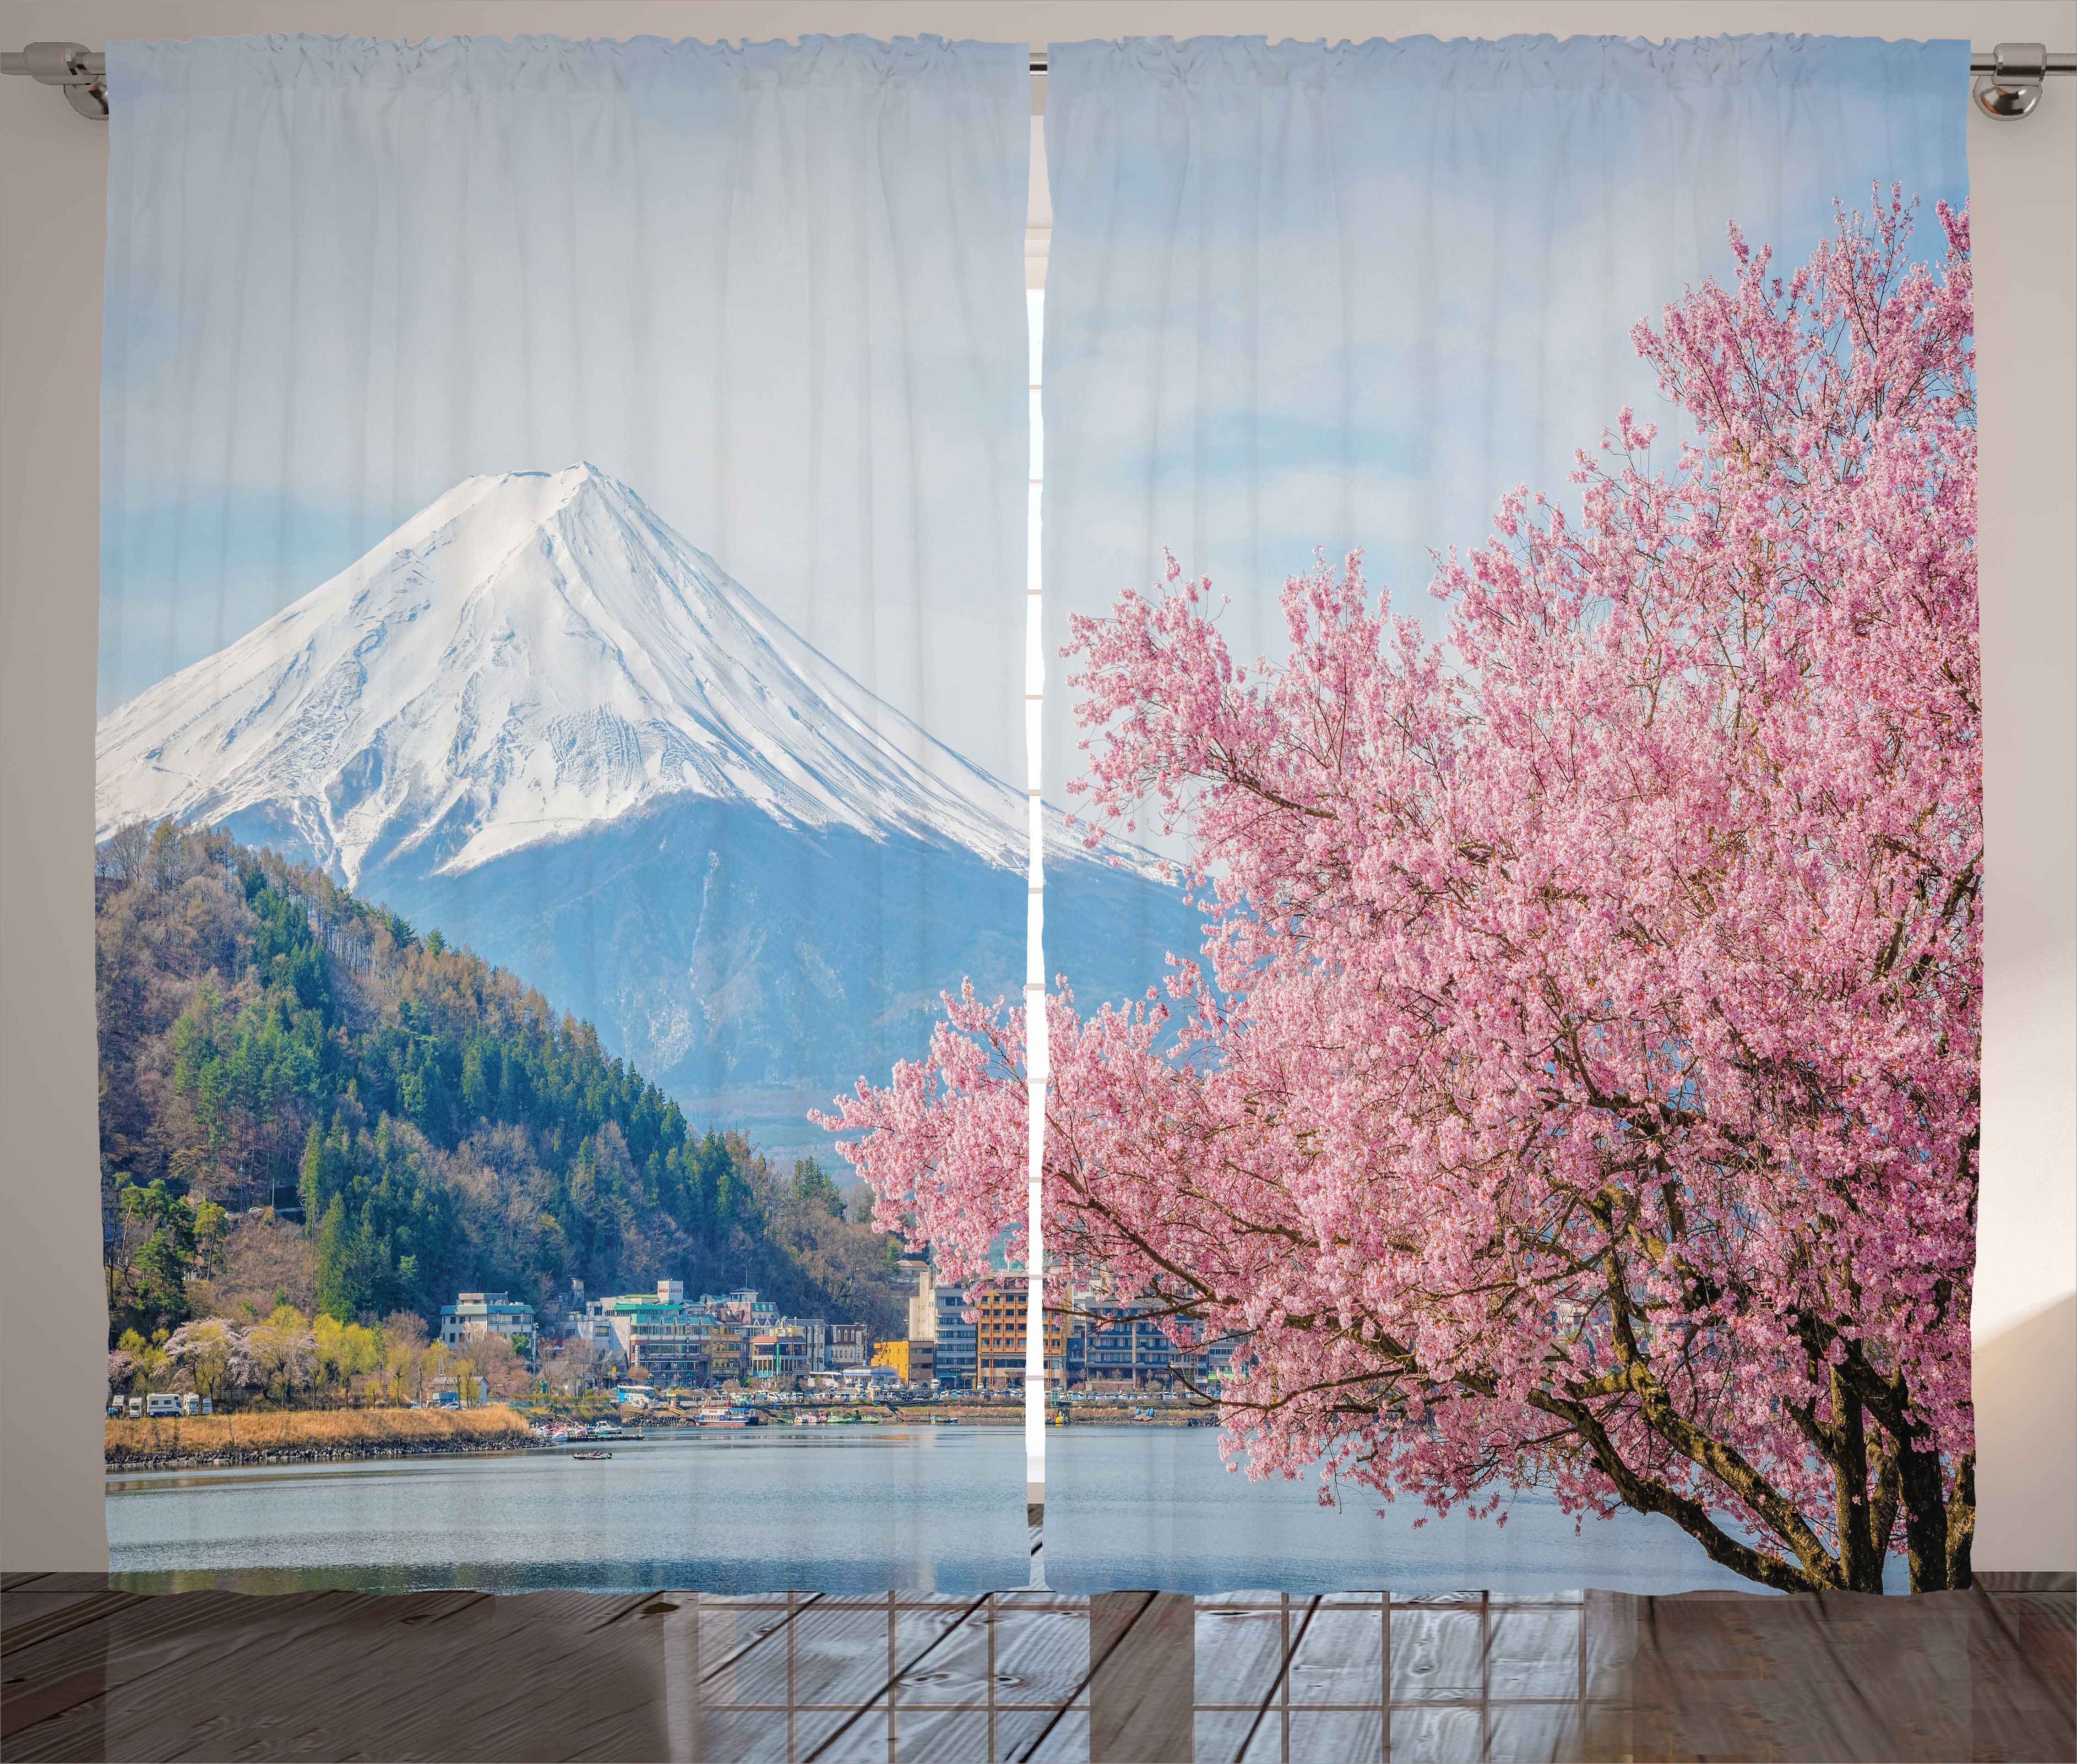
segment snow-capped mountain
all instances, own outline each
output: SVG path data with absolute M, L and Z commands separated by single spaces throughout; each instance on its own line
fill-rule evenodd
M 625 487 L 587 464 L 552 473 L 518 472 L 465 480 L 345 570 L 223 651 L 164 679 L 103 718 L 97 731 L 97 837 L 137 818 L 218 822 L 262 814 L 277 838 L 353 884 L 377 859 L 453 876 L 523 847 L 609 823 L 673 797 L 745 802 L 787 826 L 911 836 L 966 849 L 994 867 L 1022 868 L 1027 848 L 1026 798 L 932 738 L 814 649 Z M 1055 815 L 1048 844 L 1078 851 Z
M 456 487 L 347 570 L 217 654 L 169 677 L 110 714 L 97 730 L 98 837 L 139 818 L 206 823 L 327 870 L 360 893 L 510 969 L 674 1096 L 695 1125 L 742 1128 L 773 1156 L 827 1151 L 806 1110 L 924 1050 L 944 992 L 969 980 L 984 997 L 1015 997 L 1025 967 L 1027 799 L 874 697 L 614 481 L 587 465 L 473 479 Z M 1196 948 L 1198 920 L 1148 855 L 1119 844 L 1093 855 L 1047 810 L 1048 897 L 1076 928 L 1082 998 L 1134 996 L 1160 976 L 1159 951 Z

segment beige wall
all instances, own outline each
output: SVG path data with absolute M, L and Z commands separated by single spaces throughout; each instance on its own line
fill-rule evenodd
M 0 82 L 0 1562 L 8 1568 L 96 1568 L 105 1563 L 98 1410 L 104 1320 L 98 1290 L 90 850 L 97 555 L 97 415 L 106 131 L 73 114 L 57 94 L 19 79 Z M 2077 484 L 2077 81 L 2061 81 L 2024 124 L 1970 119 L 1983 422 L 1981 551 L 1989 856 L 1983 1181 L 1977 1298 L 1981 1567 L 2077 1568 L 2077 564 L 2073 564 L 2073 484 Z M 1262 33 L 1289 37 L 1601 32 L 1656 37 L 1774 30 L 2077 45 L 2073 0 L 11 0 L 0 9 L 4 44 L 297 30 L 393 36 L 470 32 L 771 38 L 836 31 L 1059 40 L 1134 33 Z

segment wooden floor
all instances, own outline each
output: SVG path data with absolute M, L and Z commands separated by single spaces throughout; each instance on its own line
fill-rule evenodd
M 1376 1594 L 1333 1599 L 1006 1593 L 977 1599 L 656 1595 L 131 1595 L 85 1577 L 15 1574 L 0 1582 L 6 1759 L 677 1759 L 944 1764 L 1010 1758 L 1143 1764 L 1600 1759 L 2077 1760 L 2077 1657 L 2071 1576 L 1991 1576 L 1974 1592 L 1908 1599 L 1721 1595 L 1397 1600 Z

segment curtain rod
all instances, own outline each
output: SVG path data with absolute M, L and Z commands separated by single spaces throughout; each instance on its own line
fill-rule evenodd
M 2037 103 L 2047 75 L 2077 75 L 2077 52 L 2048 52 L 2042 44 L 2004 43 L 1988 52 L 1971 51 L 1970 62 L 1975 102 L 1988 116 L 2014 119 L 2030 114 Z M 75 43 L 31 43 L 21 51 L 0 53 L 0 74 L 26 76 L 64 89 L 69 102 L 79 114 L 105 122 L 109 113 L 105 54 Z M 1030 71 L 1034 79 L 1043 78 L 1048 69 L 1046 52 L 1037 49 L 1030 52 Z

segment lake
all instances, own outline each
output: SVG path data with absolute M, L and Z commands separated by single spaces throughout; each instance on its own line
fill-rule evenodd
M 576 1462 L 564 1451 L 110 1475 L 106 1504 L 112 1573 L 131 1590 L 350 1588 L 377 1592 L 466 1586 L 497 1593 L 552 1588 L 628 1591 L 666 1586 L 729 1593 L 799 1588 L 847 1593 L 905 1590 L 964 1595 L 1030 1583 L 1020 1429 L 892 1427 L 830 1430 L 774 1428 L 620 1442 L 609 1462 Z M 1048 1431 L 1045 1574 L 1051 1587 L 1078 1594 L 1138 1587 L 1209 1595 L 1254 1588 L 1297 1592 L 1380 1589 L 1412 1596 L 1471 1589 L 1534 1594 L 1588 1587 L 1638 1593 L 1753 1586 L 1716 1566 L 1669 1521 L 1627 1512 L 1580 1527 L 1547 1499 L 1517 1497 L 1505 1528 L 1453 1514 L 1413 1528 L 1424 1509 L 1405 1500 L 1379 1518 L 1374 1498 L 1322 1508 L 1310 1483 L 1251 1483 L 1222 1467 L 1215 1430 L 1084 1426 Z

